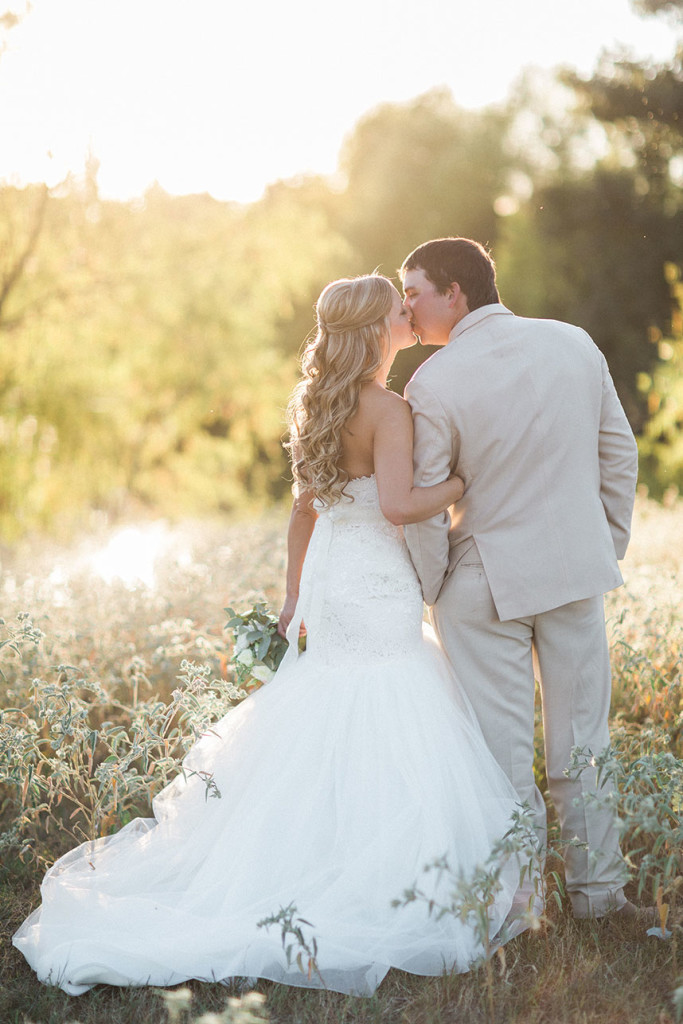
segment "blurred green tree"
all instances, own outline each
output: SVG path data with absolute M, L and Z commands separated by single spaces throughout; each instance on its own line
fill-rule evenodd
M 632 0 L 632 5 L 636 10 L 645 14 L 678 13 L 683 9 L 683 0 Z
M 0 263 L 0 287 L 5 281 L 2 319 L 14 342 L 0 351 L 0 527 L 5 537 L 73 520 L 79 509 L 93 507 L 115 515 L 133 508 L 174 515 L 225 510 L 282 497 L 288 490 L 288 467 L 281 445 L 287 399 L 297 374 L 294 346 L 283 342 L 283 327 L 296 305 L 328 276 L 345 243 L 334 236 L 316 204 L 298 205 L 294 189 L 273 188 L 262 202 L 248 206 L 218 202 L 207 195 L 172 197 L 156 186 L 141 200 L 129 203 L 101 202 L 97 188 L 97 162 L 92 158 L 82 178 L 72 177 L 55 191 L 0 189 L 0 231 L 19 240 L 6 265 Z M 38 196 L 42 196 L 40 246 L 31 232 Z
M 504 107 L 473 112 L 461 110 L 446 89 L 435 90 L 404 104 L 383 104 L 361 119 L 344 146 L 339 174 L 278 181 L 254 204 L 221 203 L 206 195 L 173 197 L 154 185 L 142 199 L 127 203 L 104 202 L 98 193 L 96 157 L 58 187 L 0 188 L 0 336 L 6 343 L 0 346 L 0 529 L 5 537 L 76 522 L 81 509 L 178 515 L 230 511 L 248 503 L 277 500 L 287 493 L 289 472 L 281 445 L 287 398 L 297 376 L 296 356 L 314 325 L 313 303 L 328 280 L 379 269 L 391 277 L 411 248 L 428 238 L 462 233 L 489 244 L 498 262 L 502 299 L 520 314 L 559 317 L 585 326 L 605 352 L 633 426 L 644 429 L 641 447 L 651 487 L 659 493 L 677 476 L 679 337 L 670 327 L 670 297 L 662 267 L 683 264 L 680 52 L 671 66 L 654 68 L 605 57 L 592 79 L 526 73 Z M 417 347 L 402 355 L 392 383 L 398 391 L 430 350 Z M 642 6 L 679 16 L 683 0 L 642 0 Z
M 548 317 L 575 323 L 587 330 L 605 354 L 622 401 L 634 429 L 641 430 L 648 413 L 636 385 L 637 374 L 650 372 L 658 355 L 648 341 L 650 329 L 664 330 L 670 315 L 670 297 L 663 274 L 664 262 L 680 259 L 683 233 L 683 209 L 667 213 L 649 195 L 639 194 L 632 172 L 601 167 L 580 180 L 560 182 L 540 188 L 518 214 L 507 219 L 499 252 L 499 281 L 503 300 L 521 315 Z
M 343 149 L 340 166 L 347 182 L 341 204 L 339 228 L 356 252 L 359 269 L 366 272 L 376 267 L 391 277 L 414 246 L 430 238 L 451 235 L 471 236 L 489 244 L 495 243 L 497 222 L 492 206 L 505 184 L 509 163 L 505 148 L 506 113 L 493 109 L 471 112 L 457 107 L 449 90 L 441 87 L 405 104 L 382 104 L 359 121 Z
M 571 88 L 578 104 L 565 125 L 556 119 L 546 150 L 554 159 L 542 174 L 526 169 L 531 192 L 518 213 L 505 221 L 499 263 L 503 295 L 518 312 L 572 321 L 586 328 L 605 353 L 634 430 L 641 431 L 648 417 L 648 407 L 637 384 L 638 374 L 651 374 L 659 355 L 647 338 L 667 329 L 671 303 L 663 271 L 666 263 L 680 264 L 683 259 L 683 92 L 682 49 L 681 44 L 669 65 L 643 64 L 604 54 L 593 76 L 585 79 L 570 71 L 559 72 L 558 82 Z M 643 0 L 638 9 L 654 13 L 665 11 L 680 25 L 683 0 Z M 582 125 L 585 141 L 592 124 L 594 159 L 576 160 L 576 125 Z M 525 101 L 520 108 L 522 114 L 532 105 Z
M 649 417 L 639 441 L 641 478 L 648 487 L 650 494 L 660 499 L 669 493 L 683 494 L 683 285 L 680 267 L 670 263 L 665 268 L 666 278 L 670 286 L 673 304 L 669 337 L 653 330 L 650 340 L 657 348 L 659 360 L 652 374 L 639 374 L 638 385 L 648 401 Z

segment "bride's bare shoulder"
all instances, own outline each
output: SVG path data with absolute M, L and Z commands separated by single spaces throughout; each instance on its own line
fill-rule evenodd
M 373 382 L 362 387 L 359 406 L 365 409 L 366 413 L 384 416 L 388 415 L 395 416 L 401 416 L 410 415 L 410 407 L 407 401 L 397 394 Z

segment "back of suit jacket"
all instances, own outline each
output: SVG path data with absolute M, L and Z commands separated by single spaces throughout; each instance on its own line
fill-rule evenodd
M 451 520 L 445 515 L 405 529 L 427 603 L 433 604 L 447 575 L 462 553 L 476 543 L 501 620 L 528 616 L 610 590 L 623 582 L 616 559 L 623 557 L 629 538 L 637 472 L 637 447 L 601 353 L 584 330 L 561 322 L 519 318 L 498 303 L 472 311 L 455 327 L 448 344 L 418 369 L 406 390 L 415 421 L 415 482 L 423 486 L 443 479 L 454 470 L 465 479 L 466 491 Z

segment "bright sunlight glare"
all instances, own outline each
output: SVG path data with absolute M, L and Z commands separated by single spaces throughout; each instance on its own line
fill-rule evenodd
M 589 75 L 602 49 L 627 49 L 636 57 L 669 60 L 675 48 L 674 34 L 666 18 L 638 17 L 628 0 L 481 0 L 476 4 L 397 0 L 389 6 L 377 0 L 346 0 L 345 5 L 322 5 L 311 0 L 293 0 L 288 4 L 237 4 L 216 0 L 58 0 L 4 0 L 22 18 L 18 25 L 5 33 L 6 50 L 0 56 L 0 179 L 17 185 L 41 179 L 54 186 L 69 173 L 81 174 L 88 151 L 100 162 L 99 187 L 104 198 L 127 199 L 141 195 L 155 180 L 170 193 L 210 192 L 216 199 L 247 201 L 257 200 L 269 182 L 304 172 L 334 174 L 344 138 L 362 115 L 381 102 L 405 102 L 434 87 L 447 86 L 460 106 L 475 108 L 503 101 L 525 67 L 551 68 L 567 64 Z
M 159 561 L 167 553 L 173 541 L 171 533 L 165 523 L 159 521 L 147 525 L 126 527 L 115 532 L 104 546 L 88 558 L 91 570 L 108 584 L 118 579 L 130 588 L 141 585 L 153 590 L 156 584 L 156 568 Z M 187 563 L 191 558 L 189 552 L 174 551 L 174 557 L 177 563 Z

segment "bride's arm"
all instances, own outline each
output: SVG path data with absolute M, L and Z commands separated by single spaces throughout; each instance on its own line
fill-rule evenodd
M 284 637 L 288 626 L 293 616 L 298 598 L 301 573 L 305 556 L 317 517 L 312 505 L 314 496 L 312 492 L 305 491 L 294 499 L 288 528 L 287 543 L 288 552 L 286 582 L 286 596 L 279 618 L 278 633 Z
M 387 400 L 377 422 L 374 438 L 374 462 L 381 509 L 385 517 L 397 526 L 427 520 L 452 505 L 462 497 L 465 487 L 461 478 L 453 475 L 441 483 L 426 487 L 413 486 L 413 422 L 409 404 L 398 396 L 387 392 Z

